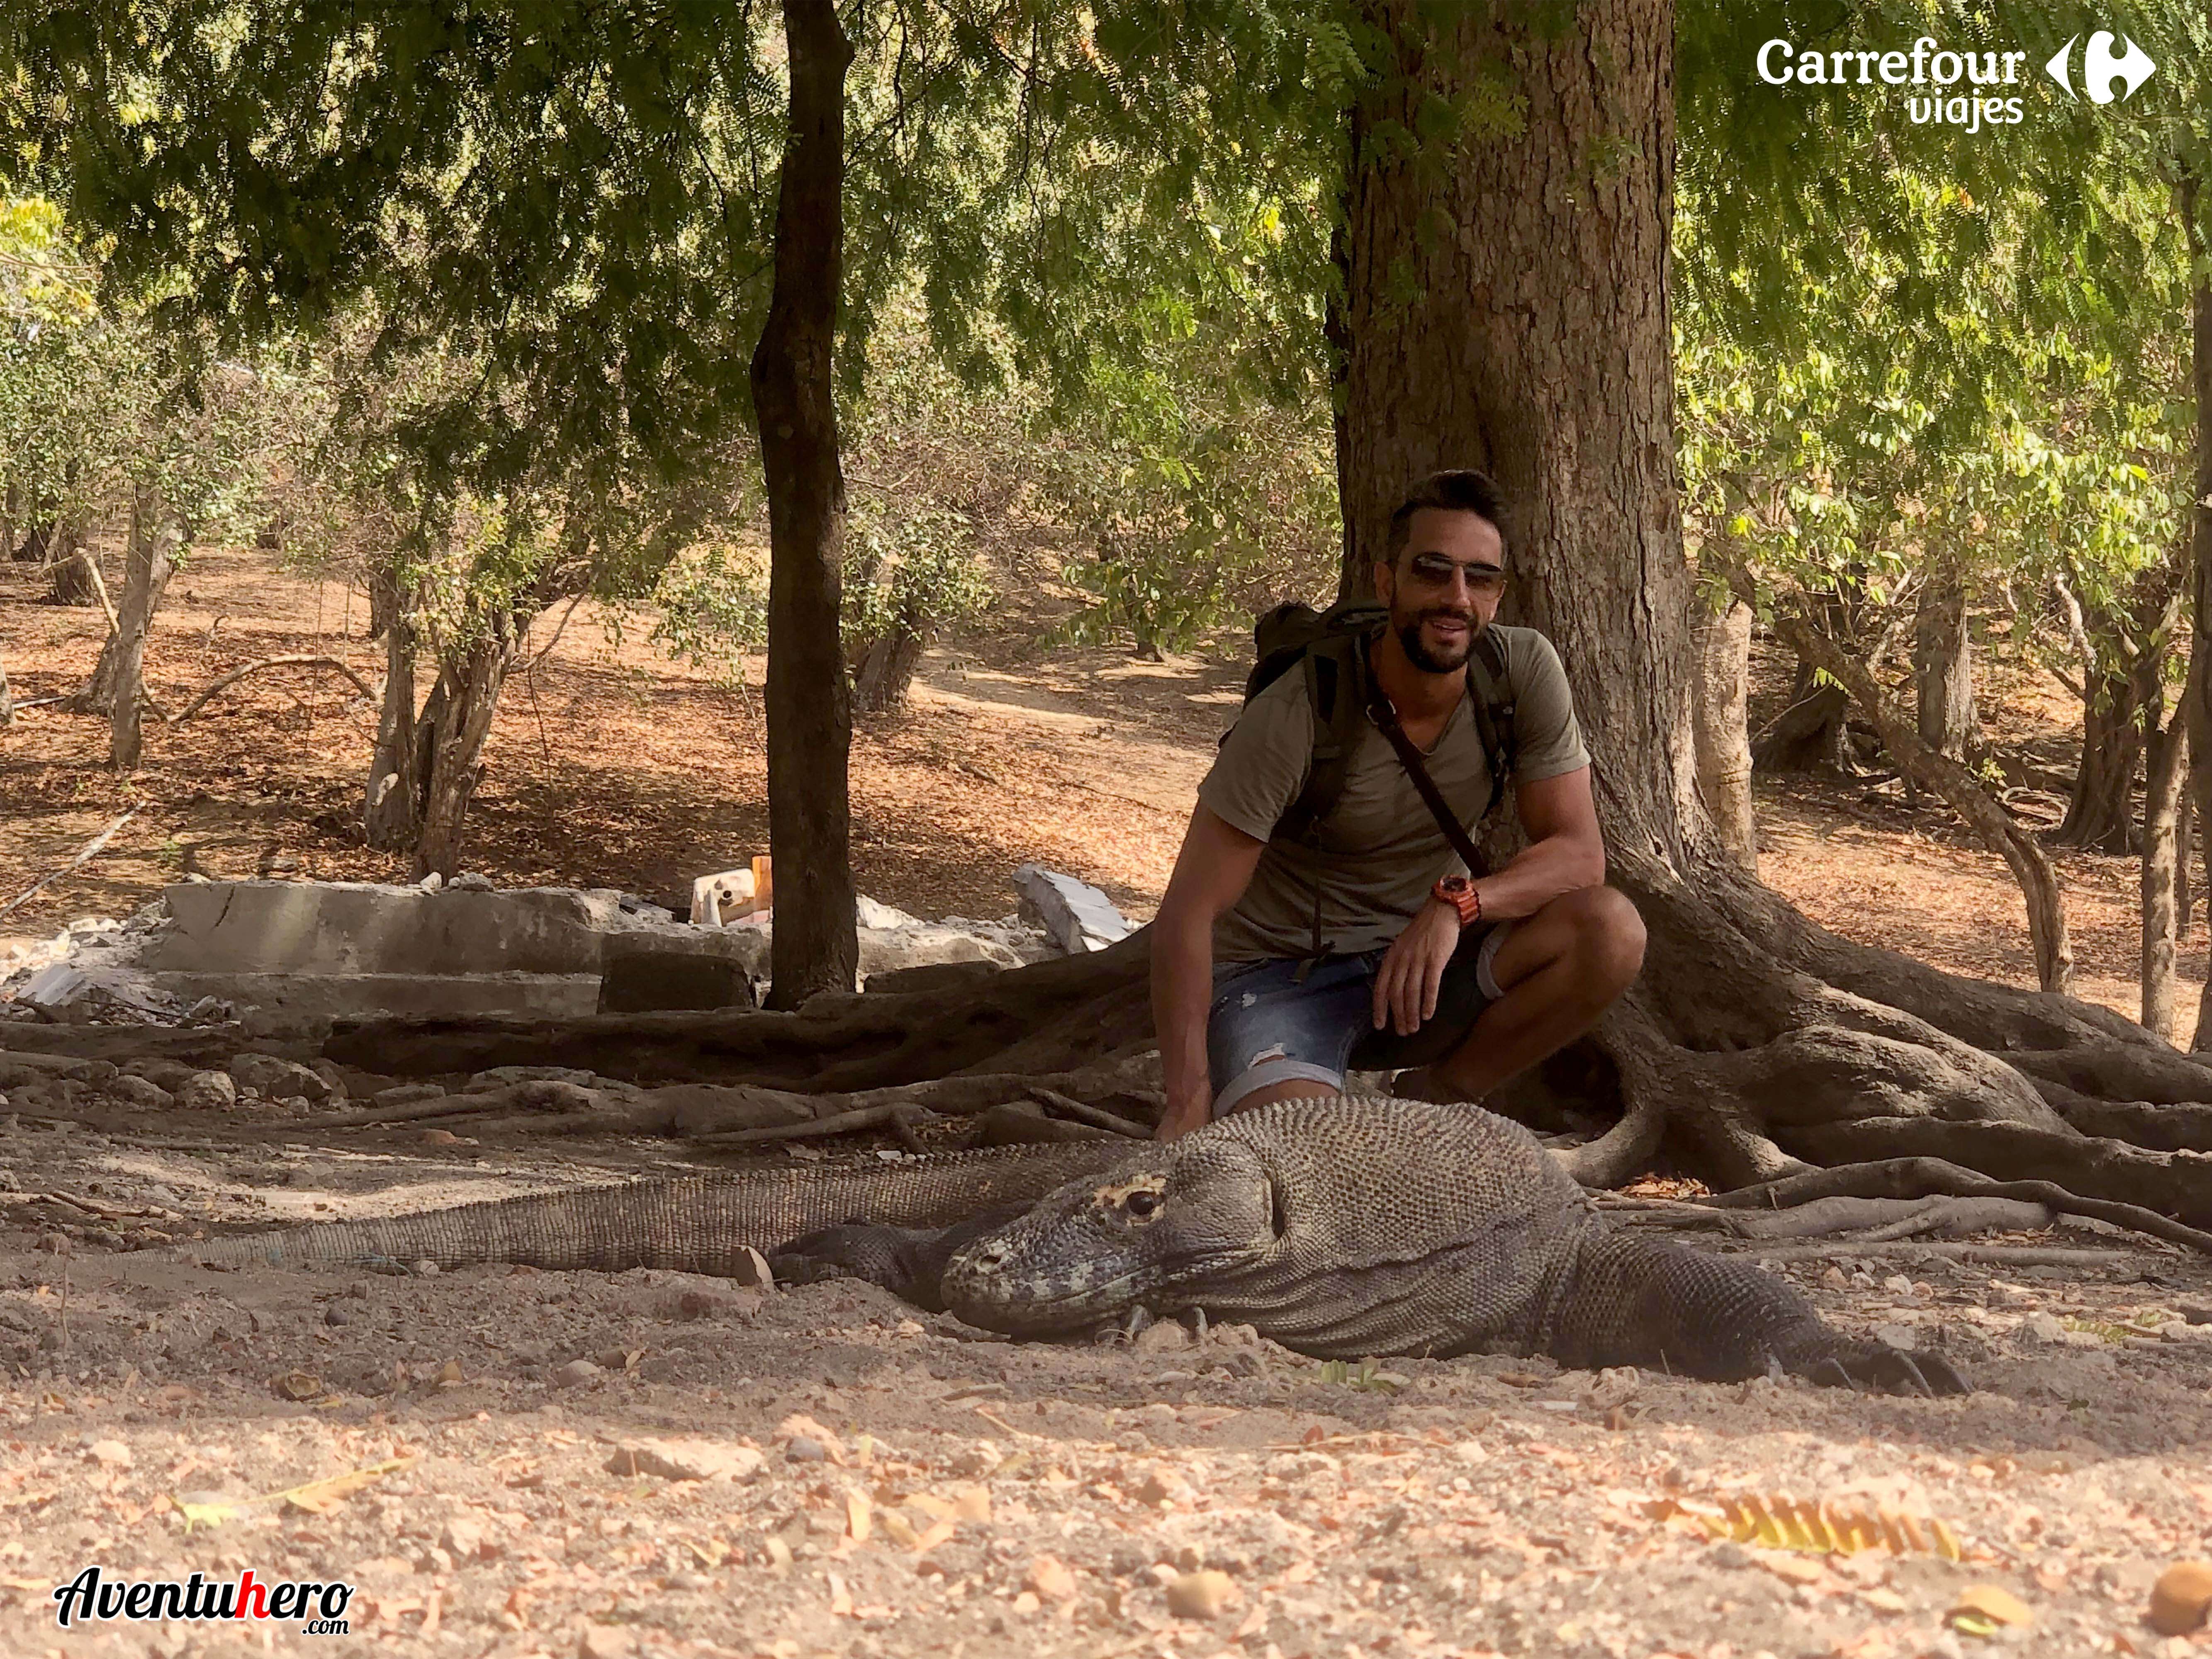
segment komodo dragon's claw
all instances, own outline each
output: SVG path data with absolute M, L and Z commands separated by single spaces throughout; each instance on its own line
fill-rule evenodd
M 1915 1352 L 1881 1346 L 1857 1347 L 1846 1357 L 1832 1353 L 1822 1357 L 1804 1372 L 1808 1380 L 1825 1386 L 1844 1386 L 1857 1390 L 1868 1387 L 1933 1398 L 1972 1392 L 1972 1387 L 1948 1361 L 1929 1352 Z

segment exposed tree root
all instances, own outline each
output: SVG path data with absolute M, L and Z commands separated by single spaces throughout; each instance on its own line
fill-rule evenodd
M 2087 1197 L 2048 1180 L 1997 1180 L 1936 1157 L 1905 1157 L 1813 1170 L 1721 1194 L 1710 1201 L 1723 1207 L 1779 1207 L 1826 1196 L 1915 1197 L 1938 1194 L 1963 1197 L 2003 1197 L 2041 1204 L 2058 1212 L 2082 1215 L 2203 1251 L 2212 1251 L 2212 1234 L 2136 1205 Z
M 645 1082 L 757 1083 L 808 1093 L 847 1092 L 951 1077 L 965 1071 L 1050 1073 L 1072 1070 L 1151 1035 L 1146 983 L 1150 941 L 1142 930 L 1106 951 L 1010 969 L 955 994 L 921 993 L 816 996 L 798 1011 L 600 1016 L 571 1021 L 380 1020 L 343 1025 L 322 1047 L 325 1057 L 384 1075 L 468 1074 L 507 1065 L 562 1066 Z
M 1682 1200 L 1601 1200 L 1601 1208 L 1622 1210 L 1621 1221 L 1631 1225 L 1712 1229 L 1741 1237 L 1766 1239 L 1847 1238 L 1853 1243 L 1876 1243 L 1939 1232 L 1960 1233 L 1994 1230 L 2027 1231 L 2050 1226 L 2053 1216 L 2046 1206 L 2008 1199 L 1933 1197 L 1912 1200 L 1836 1196 L 1814 1200 L 1785 1210 L 1763 1211 L 1722 1208 L 1706 1203 Z

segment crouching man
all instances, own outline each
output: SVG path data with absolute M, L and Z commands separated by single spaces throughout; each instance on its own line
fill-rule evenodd
M 1167 1109 L 1158 1134 L 1172 1139 L 1227 1112 L 1340 1088 L 1346 1071 L 1402 1069 L 1396 1092 L 1442 1101 L 1473 1101 L 1587 1030 L 1639 971 L 1645 933 L 1626 896 L 1603 884 L 1605 861 L 1585 750 L 1555 650 L 1534 630 L 1493 624 L 1508 574 L 1498 491 L 1482 473 L 1448 471 L 1419 482 L 1392 515 L 1373 617 L 1317 619 L 1310 641 L 1262 657 L 1275 676 L 1250 697 L 1206 781 L 1152 931 L 1152 1000 L 1164 1066 Z M 1441 814 L 1472 830 L 1510 776 L 1528 846 L 1505 867 L 1470 878 Z M 1426 772 L 1435 805 L 1425 799 L 1415 769 Z

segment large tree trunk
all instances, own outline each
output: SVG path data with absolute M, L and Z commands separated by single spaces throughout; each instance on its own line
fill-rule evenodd
M 112 641 L 116 654 L 111 694 L 111 763 L 118 769 L 136 768 L 141 759 L 143 658 L 151 619 L 165 590 L 181 534 L 155 487 L 140 484 L 135 491 L 131 512 L 126 587 Z
M 1708 1180 L 1735 1186 L 1821 1164 L 1932 1158 L 2005 1179 L 2069 1167 L 2081 1187 L 2162 1209 L 2201 1205 L 2201 1178 L 2172 1154 L 2092 1138 L 2073 1122 L 2142 1127 L 2149 1098 L 2212 1102 L 2212 1071 L 2172 1054 L 2130 1021 L 2069 999 L 1967 981 L 1826 934 L 1741 873 L 1697 804 L 1684 562 L 1674 467 L 1668 270 L 1674 138 L 1673 14 L 1668 0 L 1588 0 L 1560 28 L 1525 27 L 1481 12 L 1432 26 L 1418 0 L 1370 0 L 1367 15 L 1395 47 L 1363 107 L 1369 131 L 1424 131 L 1424 111 L 1499 95 L 1485 76 L 1508 76 L 1517 118 L 1510 133 L 1452 134 L 1420 154 L 1377 143 L 1355 150 L 1347 199 L 1345 515 L 1355 562 L 1374 558 L 1403 481 L 1439 465 L 1483 465 L 1501 481 L 1510 509 L 1511 619 L 1538 626 L 1560 649 L 1589 749 L 1613 878 L 1638 903 L 1650 935 L 1643 976 L 1590 1040 L 1494 1098 L 1510 1110 L 1565 1095 L 1610 1125 L 1569 1160 L 1579 1177 L 1609 1182 L 1637 1172 L 1666 1138 Z
M 1918 737 L 1927 748 L 1952 761 L 1964 760 L 1975 734 L 1977 721 L 1972 667 L 1972 645 L 1964 589 L 1954 579 L 1934 581 L 1922 592 L 1916 617 L 1913 661 Z
M 849 863 L 848 763 L 852 711 L 840 640 L 841 580 L 847 509 L 832 383 L 832 351 L 842 290 L 844 80 L 853 53 L 830 0 L 785 0 L 784 21 L 790 68 L 790 125 L 779 184 L 774 283 L 768 318 L 750 367 L 769 511 L 771 562 L 766 697 L 770 836 L 776 878 L 770 1007 L 791 1009 L 821 990 L 852 991 L 857 968 L 854 890 Z
M 1722 848 L 1747 872 L 1757 871 L 1757 832 L 1750 787 L 1753 763 L 1747 726 L 1748 667 L 1753 611 L 1739 599 L 1717 616 L 1701 595 L 1692 601 L 1691 641 L 1696 681 L 1692 700 L 1698 798 L 1715 826 Z
M 2191 513 L 2189 577 L 2191 653 L 2182 701 L 2189 741 L 2189 787 L 2197 837 L 2205 861 L 2203 886 L 2208 896 L 2208 918 L 2212 920 L 2212 277 L 2206 275 L 2204 243 L 2198 223 L 2200 183 L 2193 172 L 2184 170 L 2175 195 L 2191 261 L 2192 390 L 2197 418 L 2194 509 Z M 2192 1049 L 2199 1053 L 2212 1051 L 2212 975 L 2209 975 L 2201 994 Z
M 370 574 L 371 637 L 382 631 L 386 648 L 386 672 L 375 739 L 364 789 L 363 830 L 368 845 L 394 851 L 416 844 L 422 783 L 415 735 L 415 631 L 402 593 L 390 571 L 374 571 Z

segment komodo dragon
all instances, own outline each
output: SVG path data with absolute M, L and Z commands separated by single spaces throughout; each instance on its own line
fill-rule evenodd
M 1787 1371 L 1820 1382 L 1956 1394 L 1969 1386 L 1942 1358 L 1849 1338 L 1825 1325 L 1801 1295 L 1755 1265 L 1612 1227 L 1533 1136 L 1516 1124 L 1474 1107 L 1352 1097 L 1285 1102 L 1231 1117 L 1170 1145 L 1075 1144 L 948 1156 L 890 1167 L 647 1182 L 356 1223 L 328 1224 L 185 1246 L 179 1254 L 210 1264 L 374 1260 L 524 1262 L 545 1267 L 617 1270 L 641 1266 L 727 1275 L 754 1246 L 789 1278 L 851 1273 L 984 1328 L 1027 1336 L 1079 1334 L 1143 1311 L 1246 1323 L 1291 1349 L 1318 1357 L 1542 1352 L 1571 1367 L 1638 1364 L 1718 1381 Z

